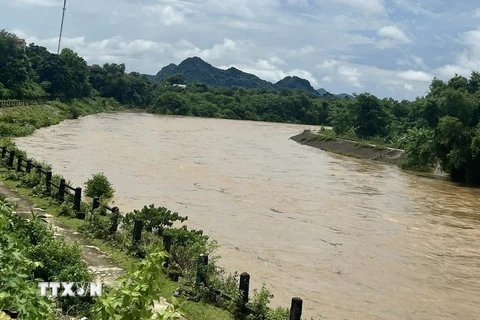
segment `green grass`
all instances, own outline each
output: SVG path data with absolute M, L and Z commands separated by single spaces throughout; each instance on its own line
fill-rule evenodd
M 60 221 L 70 228 L 78 231 L 86 222 L 83 220 L 61 216 L 57 214 L 59 207 L 56 203 L 49 199 L 33 196 L 30 189 L 18 187 L 18 181 L 6 180 L 4 175 L 0 175 L 0 179 L 10 188 L 16 191 L 23 197 L 33 202 L 39 208 L 54 216 L 56 220 Z M 228 311 L 206 304 L 186 301 L 183 305 L 181 310 L 187 319 L 192 320 L 234 320 L 233 316 Z M 108 253 L 115 262 L 124 269 L 128 269 L 139 260 L 132 257 L 117 249 L 112 247 L 109 243 L 98 239 L 89 239 L 92 243 L 102 251 Z M 161 294 L 166 300 L 170 302 L 174 292 L 178 289 L 179 284 L 170 280 L 165 274 L 161 279 L 163 289 Z
M 57 124 L 66 119 L 72 119 L 78 116 L 82 116 L 115 110 L 123 110 L 124 108 L 112 99 L 98 98 L 85 98 L 72 101 L 68 103 L 57 101 L 51 101 L 41 105 L 19 106 L 0 108 L 0 137 L 19 137 L 31 135 L 37 129 Z

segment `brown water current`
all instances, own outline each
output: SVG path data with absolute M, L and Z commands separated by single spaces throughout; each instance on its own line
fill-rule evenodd
M 124 212 L 153 203 L 189 216 L 188 226 L 203 230 L 221 245 L 221 264 L 232 271 L 249 272 L 255 287 L 265 282 L 275 295 L 274 305 L 289 307 L 291 297 L 298 296 L 304 299 L 304 315 L 316 319 L 384 319 L 388 320 L 425 319 L 480 319 L 480 214 L 478 210 L 480 190 L 461 187 L 445 181 L 420 177 L 402 172 L 396 167 L 329 154 L 317 149 L 295 143 L 288 138 L 301 132 L 306 126 L 212 119 L 168 117 L 134 113 L 92 115 L 38 130 L 34 135 L 16 140 L 18 147 L 27 151 L 31 157 L 53 164 L 54 173 L 62 173 L 79 187 L 95 172 L 105 172 L 116 189 L 115 204 Z

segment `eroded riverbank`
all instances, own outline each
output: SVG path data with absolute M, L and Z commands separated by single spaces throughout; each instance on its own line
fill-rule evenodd
M 363 144 L 353 141 L 342 139 L 328 139 L 326 136 L 309 131 L 305 131 L 300 134 L 291 137 L 289 138 L 298 143 L 312 147 L 318 148 L 325 151 L 369 160 L 378 161 L 399 166 L 401 165 L 405 158 L 405 153 L 403 150 L 390 148 L 379 146 Z
M 80 185 L 94 173 L 104 171 L 117 190 L 115 203 L 123 212 L 139 208 L 146 204 L 155 203 L 189 216 L 188 226 L 203 230 L 223 246 L 221 264 L 229 269 L 249 272 L 255 285 L 265 282 L 276 296 L 275 305 L 287 306 L 292 296 L 304 297 L 305 316 L 317 319 L 454 319 L 475 319 L 478 312 L 480 287 L 478 259 L 480 255 L 475 243 L 480 240 L 479 219 L 476 208 L 480 194 L 479 190 L 462 188 L 450 183 L 408 175 L 393 166 L 334 155 L 288 140 L 291 136 L 304 130 L 304 126 L 211 119 L 166 117 L 143 114 L 102 114 L 64 122 L 57 126 L 38 130 L 33 136 L 17 139 L 17 145 L 35 158 L 51 163 L 55 172 L 62 173 L 76 185 Z

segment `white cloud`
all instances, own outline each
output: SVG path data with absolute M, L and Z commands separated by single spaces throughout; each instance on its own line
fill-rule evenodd
M 428 69 L 428 67 L 425 63 L 423 59 L 421 57 L 414 55 L 409 54 L 411 55 L 406 54 L 404 58 L 399 58 L 395 59 L 396 63 L 401 66 L 406 67 L 424 70 Z
M 361 74 L 358 70 L 357 68 L 353 68 L 345 66 L 340 66 L 338 70 L 337 71 L 340 76 L 342 79 L 350 84 L 355 87 L 362 88 L 363 86 L 359 81 Z
M 379 29 L 377 33 L 380 37 L 388 38 L 394 40 L 395 40 L 406 43 L 411 42 L 411 41 L 403 31 L 398 28 L 399 27 L 392 25 L 388 25 L 390 26 L 385 26 Z
M 28 5 L 33 6 L 39 6 L 48 7 L 57 6 L 59 7 L 63 5 L 61 2 L 53 0 L 15 0 L 14 2 L 18 4 Z
M 269 57 L 269 62 L 275 65 L 286 65 L 286 62 L 280 58 L 276 55 L 271 55 L 270 59 Z
M 180 24 L 185 23 L 185 10 L 180 10 L 172 6 L 168 5 L 165 6 L 161 5 L 152 5 L 154 6 L 143 7 L 143 9 L 147 14 L 155 16 L 159 20 L 156 20 L 167 26 L 176 25 Z
M 396 75 L 400 78 L 404 80 L 415 81 L 419 81 L 430 82 L 433 78 L 433 76 L 426 73 L 422 71 L 415 71 L 410 69 L 410 70 L 400 72 Z
M 211 48 L 205 49 L 201 49 L 190 43 L 190 48 L 178 54 L 178 58 L 185 58 L 193 56 L 198 56 L 203 59 L 209 61 L 213 62 L 226 57 L 228 55 L 239 55 L 251 46 L 248 43 L 240 41 L 235 41 L 227 38 L 220 44 L 216 44 Z
M 380 49 L 392 48 L 400 44 L 405 44 L 413 42 L 403 31 L 396 26 L 392 25 L 382 27 L 378 30 L 377 35 L 383 39 L 378 41 L 375 46 Z
M 480 18 L 480 8 L 477 8 L 474 12 L 474 17 L 476 18 Z
M 321 82 L 330 83 L 332 82 L 332 80 L 330 76 L 326 76 L 322 78 L 321 81 Z
M 308 6 L 308 0 L 288 0 L 287 3 L 291 5 L 296 5 L 303 6 L 305 6 L 303 7 Z
M 346 5 L 363 13 L 372 14 L 385 14 L 386 12 L 383 0 L 335 0 L 333 1 L 337 3 Z
M 305 45 L 299 49 L 295 49 L 291 50 L 287 53 L 288 56 L 293 57 L 297 57 L 311 54 L 315 52 L 317 50 L 311 45 Z
M 378 86 L 390 93 L 396 93 L 396 97 L 400 99 L 405 99 L 413 94 L 416 96 L 425 94 L 432 76 L 422 71 L 406 70 L 392 70 L 384 69 L 373 66 L 357 64 L 348 61 L 336 59 L 327 59 L 317 66 L 325 76 L 321 82 L 344 83 L 350 86 L 350 92 L 355 91 L 355 88 L 360 88 L 369 92 L 373 86 Z
M 462 52 L 458 54 L 456 58 L 454 63 L 447 64 L 441 67 L 436 69 L 435 72 L 437 74 L 442 78 L 450 78 L 457 74 L 463 75 L 468 77 L 473 70 L 480 70 L 480 28 L 478 29 L 469 31 L 462 34 L 460 38 L 465 48 Z
M 326 60 L 322 63 L 318 65 L 317 64 L 317 68 L 321 69 L 322 70 L 331 70 L 335 68 L 339 63 L 339 61 L 332 59 L 328 60 Z
M 432 5 L 431 4 L 431 3 L 424 4 L 423 5 L 422 0 L 395 0 L 393 1 L 396 7 L 401 9 L 407 12 L 412 13 L 416 15 L 434 16 L 438 16 L 439 15 L 435 13 L 427 8 Z

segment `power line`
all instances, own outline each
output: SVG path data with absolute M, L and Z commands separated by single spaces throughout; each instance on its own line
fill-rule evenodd
M 68 0 L 64 0 L 64 3 L 62 17 L 60 31 L 58 46 L 57 51 L 57 55 L 59 54 L 61 41 L 62 34 L 63 28 L 64 19 L 66 8 L 66 1 Z

